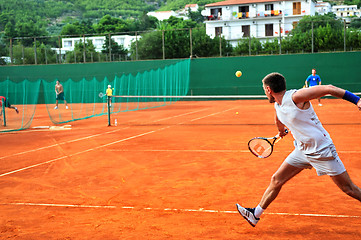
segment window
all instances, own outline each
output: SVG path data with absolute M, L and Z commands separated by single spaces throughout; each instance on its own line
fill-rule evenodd
M 268 36 L 273 36 L 273 24 L 265 24 L 265 35 Z
M 211 14 L 215 20 L 216 19 L 219 18 L 222 14 L 222 8 L 214 8 L 216 9 L 211 9 Z
M 273 4 L 265 4 L 265 11 L 272 10 L 274 10 L 274 8 Z
M 220 36 L 222 33 L 222 27 L 215 27 L 215 34 L 216 36 Z
M 293 27 L 294 30 L 297 26 L 298 22 L 297 23 L 296 21 L 292 23 Z
M 243 37 L 250 37 L 250 25 L 245 25 L 243 26 L 242 27 Z
M 293 5 L 293 15 L 300 15 L 301 13 L 301 2 L 294 2 Z
M 104 40 L 102 39 L 95 39 L 94 44 L 96 46 L 102 46 L 104 44 Z
M 249 6 L 240 6 L 239 8 L 239 12 L 249 12 Z
M 64 47 L 72 47 L 72 41 L 64 41 Z

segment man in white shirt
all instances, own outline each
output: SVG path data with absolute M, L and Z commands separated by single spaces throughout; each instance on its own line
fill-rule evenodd
M 310 100 L 319 98 L 328 94 L 338 98 L 342 98 L 353 103 L 361 110 L 361 101 L 359 97 L 348 91 L 331 85 L 321 85 L 310 88 L 305 88 L 298 90 L 286 90 L 286 80 L 280 73 L 270 73 L 262 80 L 264 91 L 270 103 L 274 103 L 276 111 L 276 125 L 279 131 L 279 135 L 283 137 L 287 135 L 286 126 L 290 131 L 294 138 L 295 149 L 285 160 L 273 176 L 270 183 L 263 196 L 259 204 L 256 208 L 245 208 L 236 203 L 239 212 L 254 228 L 263 212 L 268 207 L 277 196 L 284 184 L 303 170 L 307 168 L 315 168 L 318 175 L 329 175 L 336 185 L 345 193 L 361 202 L 361 189 L 352 182 L 342 162 L 338 156 L 330 135 L 323 127 L 312 107 Z

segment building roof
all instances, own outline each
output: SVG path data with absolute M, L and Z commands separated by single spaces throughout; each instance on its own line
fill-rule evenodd
M 235 5 L 250 4 L 255 3 L 272 2 L 279 2 L 276 0 L 225 0 L 227 1 L 215 2 L 217 3 L 206 4 L 205 7 L 225 6 L 230 5 Z
M 184 8 L 189 8 L 196 7 L 199 5 L 197 4 L 188 4 L 184 6 L 186 7 Z

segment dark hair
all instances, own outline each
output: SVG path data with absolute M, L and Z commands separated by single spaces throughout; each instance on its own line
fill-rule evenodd
M 275 72 L 273 73 L 271 73 L 264 77 L 262 81 L 265 85 L 270 87 L 270 89 L 276 93 L 286 90 L 286 81 L 283 75 L 279 73 Z

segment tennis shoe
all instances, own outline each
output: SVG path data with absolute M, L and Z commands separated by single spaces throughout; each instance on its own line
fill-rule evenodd
M 55 105 L 54 109 L 58 109 L 57 105 L 56 107 Z
M 66 106 L 66 109 L 68 109 L 68 106 Z
M 247 220 L 250 225 L 252 225 L 252 227 L 255 227 L 258 222 L 260 219 L 261 218 L 256 218 L 254 214 L 255 210 L 255 208 L 244 208 L 237 203 L 236 206 L 238 211 L 243 217 L 243 218 Z
M 15 107 L 15 110 L 17 114 L 19 114 L 19 110 Z

